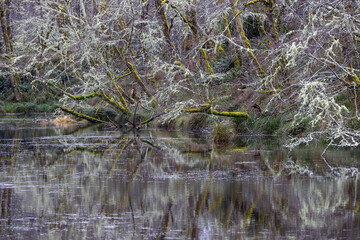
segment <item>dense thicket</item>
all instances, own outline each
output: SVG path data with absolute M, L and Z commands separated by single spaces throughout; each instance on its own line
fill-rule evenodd
M 360 135 L 356 129 L 359 124 L 358 114 L 359 62 L 360 39 L 359 22 L 360 2 L 356 0 L 305 0 L 260 0 L 246 1 L 226 0 L 208 1 L 186 0 L 133 0 L 123 1 L 101 0 L 28 0 L 0 0 L 1 39 L 0 43 L 2 92 L 11 89 L 13 99 L 20 101 L 31 99 L 38 92 L 61 92 L 60 106 L 63 110 L 95 122 L 107 121 L 119 122 L 141 112 L 150 119 L 161 115 L 164 120 L 172 120 L 187 112 L 202 112 L 215 115 L 248 117 L 246 113 L 228 113 L 229 105 L 238 106 L 238 110 L 258 109 L 264 117 L 288 116 L 288 129 L 295 136 L 292 145 L 307 142 L 321 135 L 328 136 L 330 144 L 345 145 L 358 145 Z

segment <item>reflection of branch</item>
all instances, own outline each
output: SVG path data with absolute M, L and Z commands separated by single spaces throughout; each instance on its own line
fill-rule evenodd
M 126 138 L 125 137 L 125 142 L 124 142 L 120 151 L 117 155 L 112 165 L 112 166 L 109 171 L 109 175 L 111 175 L 112 171 L 116 165 L 116 164 L 118 160 L 121 156 L 124 150 L 125 149 L 126 149 L 130 142 L 133 142 L 131 141 L 129 142 L 128 140 L 130 139 Z
M 324 162 L 329 168 L 332 174 L 337 177 L 343 177 L 347 178 L 348 176 L 352 176 L 351 177 L 359 175 L 359 171 L 357 168 L 353 167 L 332 167 L 329 163 L 324 156 L 324 155 L 329 147 L 332 145 L 333 145 L 334 138 L 332 138 L 330 142 L 326 147 L 323 152 L 322 151 L 321 157 Z
M 100 151 L 91 150 L 86 148 L 77 148 L 75 149 L 70 152 L 69 153 L 69 154 L 78 153 L 88 153 L 96 155 L 98 155 L 102 154 L 102 151 L 98 150 Z
M 212 115 L 222 116 L 226 117 L 245 118 L 249 118 L 250 116 L 245 112 L 219 112 L 215 110 L 211 109 L 211 108 L 210 104 L 204 104 L 197 108 L 193 108 L 183 109 L 182 111 L 185 113 L 206 113 Z M 167 113 L 167 111 L 163 111 L 165 112 L 162 112 L 153 116 L 147 120 L 144 121 L 140 123 L 137 127 L 138 128 L 142 127 L 142 126 L 147 124 L 159 117 Z
M 75 130 L 68 131 L 70 132 L 64 131 L 64 135 L 76 135 L 82 132 L 89 130 L 93 128 L 95 128 L 99 125 L 90 125 L 86 126 L 82 127 L 82 125 L 80 128 L 76 128 Z M 67 130 L 66 128 L 65 130 Z
M 289 158 L 286 163 L 283 164 L 283 168 L 284 170 L 288 170 L 289 172 L 288 174 L 290 175 L 294 173 L 297 174 L 303 175 L 305 174 L 311 177 L 312 176 L 314 175 L 314 172 L 307 167 L 300 166 L 300 165 L 295 163 L 291 158 Z
M 280 168 L 277 174 L 275 170 L 274 169 L 274 168 L 271 167 L 269 162 L 268 155 L 265 155 L 265 157 L 263 161 L 266 166 L 270 172 L 272 177 L 276 178 L 282 175 L 283 169 L 284 171 L 284 167 L 282 164 L 281 170 Z
M 156 146 L 147 140 L 142 139 L 141 141 L 144 143 L 146 143 L 146 144 L 151 146 L 153 148 L 159 151 L 163 152 L 164 150 L 161 148 L 157 146 Z
M 170 216 L 172 216 L 172 210 L 171 212 L 172 205 L 172 201 L 170 200 L 167 205 L 165 212 L 164 217 L 162 224 L 159 229 L 159 233 L 157 239 L 165 239 L 168 231 L 169 222 L 170 220 Z M 171 218 L 172 221 L 175 221 L 173 220 L 175 219 Z
M 336 177 L 343 177 L 345 178 L 357 176 L 360 174 L 358 168 L 354 167 L 332 167 L 325 158 L 324 156 L 321 156 L 322 159 L 329 168 L 332 174 Z
M 129 120 L 126 121 L 133 125 L 134 126 L 132 127 L 137 129 L 141 126 L 136 127 L 136 120 L 137 110 L 139 105 L 139 101 L 136 102 L 135 110 L 134 110 L 132 122 Z

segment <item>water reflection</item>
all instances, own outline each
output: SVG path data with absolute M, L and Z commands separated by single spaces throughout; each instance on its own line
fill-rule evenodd
M 155 131 L 146 131 L 135 134 L 96 128 L 78 131 L 74 129 L 65 131 L 54 127 L 42 127 L 25 120 L 3 120 L 0 129 L 0 198 L 1 204 L 0 239 L 185 239 L 329 239 L 356 239 L 360 234 L 359 212 L 360 208 L 358 178 L 341 178 L 327 177 L 329 169 L 319 156 L 320 148 L 306 147 L 289 155 L 274 139 L 242 138 L 226 146 L 213 145 L 207 135 L 195 136 L 173 132 Z M 355 152 L 337 151 L 326 158 L 335 166 L 358 166 Z

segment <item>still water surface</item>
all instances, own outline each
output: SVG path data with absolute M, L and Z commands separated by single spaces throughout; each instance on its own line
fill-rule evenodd
M 307 146 L 290 153 L 282 147 L 278 139 L 266 137 L 240 137 L 234 142 L 224 145 L 213 145 L 210 135 L 148 130 L 134 134 L 98 127 L 91 127 L 80 130 L 75 127 L 64 129 L 53 126 L 44 126 L 29 119 L 14 117 L 2 117 L 0 121 L 0 239 L 360 239 L 360 192 L 357 174 L 360 160 L 360 151 L 355 149 L 331 150 L 326 155 L 328 166 L 320 156 L 323 147 Z M 334 173 L 341 176 L 334 178 Z

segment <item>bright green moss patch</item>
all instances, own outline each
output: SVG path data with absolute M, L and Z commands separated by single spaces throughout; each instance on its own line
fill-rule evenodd
M 219 115 L 219 112 L 215 110 L 210 110 L 210 113 L 215 115 Z
M 231 117 L 236 117 L 240 118 L 241 117 L 248 118 L 250 117 L 248 113 L 244 112 L 221 112 L 219 115 Z

